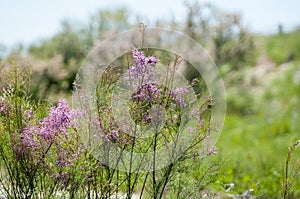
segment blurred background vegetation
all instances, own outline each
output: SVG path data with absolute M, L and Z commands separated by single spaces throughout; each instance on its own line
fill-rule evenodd
M 175 20 L 157 20 L 155 26 L 171 28 L 185 33 L 197 41 L 205 47 L 219 68 L 226 87 L 227 99 L 227 114 L 222 134 L 217 145 L 220 149 L 218 155 L 214 158 L 221 159 L 224 163 L 214 181 L 209 185 L 211 190 L 235 194 L 241 194 L 253 189 L 254 195 L 264 198 L 275 198 L 280 196 L 284 164 L 289 144 L 296 139 L 300 139 L 300 27 L 286 33 L 281 26 L 278 26 L 278 32 L 268 35 L 253 34 L 244 24 L 240 15 L 236 13 L 226 12 L 211 4 L 202 4 L 195 2 L 185 3 L 187 16 L 183 23 Z M 61 23 L 61 29 L 53 37 L 31 44 L 27 49 L 21 45 L 11 50 L 7 56 L 0 56 L 2 74 L 12 66 L 27 67 L 31 69 L 31 93 L 34 99 L 39 100 L 49 99 L 55 101 L 62 97 L 70 99 L 72 92 L 72 85 L 81 63 L 95 44 L 110 35 L 139 26 L 140 20 L 132 20 L 132 13 L 128 8 L 121 8 L 100 10 L 91 17 L 87 23 L 78 23 L 66 20 Z M 293 198 L 300 197 L 300 174 L 294 176 L 296 181 Z M 294 163 L 299 169 L 300 153 L 296 152 Z M 1 74 L 0 87 L 5 85 L 5 77 Z M 229 189 L 224 186 L 231 183 L 235 185 Z M 191 179 L 196 176 L 196 172 L 191 172 Z M 0 50 L 4 48 L 0 44 Z

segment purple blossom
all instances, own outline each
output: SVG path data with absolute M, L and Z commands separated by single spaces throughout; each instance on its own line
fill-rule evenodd
M 184 100 L 184 99 L 181 98 L 177 96 L 175 99 L 175 100 L 180 107 L 185 108 L 187 105 Z
M 148 123 L 149 121 L 150 123 L 152 118 L 148 113 L 143 116 L 143 121 L 147 123 Z
M 112 142 L 116 141 L 119 136 L 119 134 L 118 130 L 112 129 L 114 130 L 110 130 L 110 134 L 107 135 L 107 138 L 112 141 L 114 141 Z
M 218 148 L 214 146 L 211 147 L 207 149 L 207 154 L 208 156 L 217 154 L 217 152 Z
M 154 68 L 158 61 L 155 57 L 151 56 L 146 58 L 143 51 L 138 51 L 138 49 L 134 48 L 133 52 L 132 50 L 132 55 L 134 59 L 134 65 L 129 68 L 129 73 L 131 78 L 138 79 L 142 79 L 148 82 L 152 80 L 153 67 Z
M 21 143 L 20 143 L 22 147 L 17 151 L 22 152 L 23 152 L 27 150 L 28 149 L 34 149 L 40 146 L 40 143 L 38 141 L 36 136 L 37 136 L 39 129 L 35 126 L 31 126 L 33 127 L 26 127 L 22 133 L 20 137 L 21 137 Z
M 186 107 L 186 103 L 185 103 L 184 99 L 183 99 L 178 95 L 179 93 L 175 90 L 171 90 L 167 92 L 167 94 L 170 98 L 171 97 L 172 100 L 176 101 L 176 104 L 181 107 L 185 108 Z
M 59 173 L 51 175 L 52 178 L 56 178 L 55 179 L 64 183 L 66 183 L 70 175 L 70 173 L 68 172 L 62 172 L 60 173 Z
M 135 64 L 138 66 L 144 66 L 148 65 L 153 67 L 157 64 L 158 60 L 154 57 L 153 56 L 145 57 L 144 52 L 142 51 L 138 51 L 137 47 L 136 49 L 135 47 L 134 50 L 132 52 L 133 57 L 135 60 Z
M 148 101 L 146 102 L 151 103 L 159 98 L 159 95 L 162 91 L 162 89 L 159 89 L 156 85 L 152 78 L 153 69 L 157 63 L 158 61 L 155 57 L 151 56 L 147 57 L 145 57 L 144 52 L 139 50 L 135 48 L 132 52 L 132 55 L 134 59 L 134 65 L 129 68 L 129 73 L 131 78 L 144 80 L 143 81 L 145 82 L 141 82 L 142 86 L 141 86 L 133 97 L 133 100 L 139 102 L 144 101 Z M 176 104 L 182 107 L 186 107 L 186 104 L 183 98 L 179 97 L 180 94 L 186 94 L 189 90 L 190 86 L 186 86 L 181 88 L 180 88 L 167 92 L 167 96 L 171 97 L 172 100 L 176 101 Z
M 132 52 L 132 55 L 135 60 L 136 64 L 144 65 L 145 63 L 145 59 L 144 52 L 142 51 L 140 51 L 136 48 L 134 48 Z
M 39 125 L 40 131 L 39 133 L 42 138 L 47 141 L 52 141 L 58 133 L 63 133 L 61 134 L 66 135 L 66 133 L 71 126 L 71 118 L 74 118 L 74 113 L 69 108 L 66 101 L 64 100 L 60 100 L 57 107 L 54 107 L 50 109 L 50 114 L 44 118 L 44 119 Z
M 69 154 L 69 151 L 66 149 L 61 149 L 61 147 L 58 147 L 56 151 L 57 157 L 57 159 L 55 163 L 58 167 L 64 167 L 70 164 L 71 161 L 69 157 L 68 158 Z
M 94 137 L 98 139 L 98 138 L 102 138 L 104 141 L 105 142 L 111 142 L 109 141 L 115 142 L 119 137 L 119 131 L 114 129 L 111 130 L 110 129 L 108 133 L 106 133 L 102 131 L 98 132 L 99 133 L 94 134 Z
M 136 93 L 133 97 L 133 100 L 136 101 L 140 102 L 141 101 L 148 101 L 146 102 L 150 103 L 155 99 L 159 96 L 158 95 L 162 92 L 162 89 L 158 88 L 157 87 L 155 83 L 145 83 L 147 84 L 143 84 L 139 90 Z
M 180 94 L 185 94 L 189 92 L 189 90 L 191 87 L 189 84 L 188 86 L 184 86 L 180 88 L 175 89 L 174 91 L 173 89 L 173 93 L 177 95 Z
M 158 62 L 156 58 L 152 56 L 147 57 L 145 59 L 145 63 L 150 66 L 154 67 L 157 63 Z
M 170 97 L 175 101 L 176 101 L 177 105 L 179 105 L 179 106 L 184 108 L 188 105 L 184 102 L 186 101 L 179 95 L 183 95 L 189 92 L 189 90 L 191 87 L 189 84 L 188 86 L 184 86 L 180 88 L 177 88 L 173 90 L 168 91 L 167 94 Z
M 73 122 L 75 117 L 79 114 L 78 111 L 71 110 L 68 106 L 66 101 L 64 99 L 60 99 L 57 107 L 52 107 L 50 110 L 50 114 L 46 116 L 43 120 L 39 122 L 38 126 L 32 126 L 26 127 L 20 136 L 21 140 L 20 144 L 21 150 L 19 151 L 23 152 L 30 148 L 34 149 L 40 146 L 41 141 L 45 141 L 49 144 L 53 143 L 53 142 L 57 135 L 61 133 L 62 135 L 66 136 L 68 129 L 72 127 L 74 123 Z

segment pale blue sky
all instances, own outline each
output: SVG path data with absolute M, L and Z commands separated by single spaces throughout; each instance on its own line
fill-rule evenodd
M 164 18 L 168 19 L 172 16 L 179 20 L 185 18 L 186 10 L 183 4 L 183 0 L 85 0 L 51 0 L 47 1 L 37 0 L 0 0 L 0 44 L 10 47 L 18 43 L 22 43 L 29 44 L 43 38 L 49 37 L 56 33 L 60 28 L 60 22 L 64 19 L 70 19 L 85 22 L 94 13 L 101 8 L 112 8 L 124 5 L 134 12 L 132 16 L 139 15 L 141 20 L 148 18 L 152 22 L 157 18 Z M 242 14 L 245 23 L 253 32 L 266 33 L 275 32 L 279 23 L 283 24 L 285 29 L 291 29 L 300 24 L 300 0 L 294 0 L 210 0 L 212 3 L 225 10 L 235 11 Z

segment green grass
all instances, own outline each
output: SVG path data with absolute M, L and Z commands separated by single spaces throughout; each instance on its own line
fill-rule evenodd
M 269 57 L 278 65 L 283 63 L 286 62 L 294 60 L 299 60 L 300 56 L 300 39 L 299 41 L 300 33 L 300 29 L 297 29 L 290 33 L 288 33 L 276 34 L 271 36 L 267 36 L 265 39 L 266 45 L 266 50 L 268 57 Z
M 234 183 L 235 185 L 234 191 L 241 193 L 251 188 L 255 190 L 255 195 L 260 195 L 275 196 L 280 194 L 280 181 L 283 169 L 284 162 L 289 144 L 294 140 L 292 136 L 287 134 L 280 136 L 274 137 L 268 129 L 270 128 L 265 123 L 262 117 L 258 116 L 249 116 L 241 118 L 240 116 L 227 115 L 225 126 L 217 146 L 221 149 L 221 156 L 227 160 L 227 163 L 223 169 L 227 175 L 224 175 L 223 180 L 224 184 L 229 183 Z
M 299 122 L 300 102 L 300 85 L 291 81 L 298 68 L 296 64 L 291 70 L 286 71 L 281 78 L 276 78 L 265 87 L 265 95 L 255 104 L 257 112 L 247 115 L 236 114 L 229 112 L 226 117 L 224 128 L 217 145 L 220 149 L 220 156 L 227 161 L 222 169 L 224 174 L 219 180 L 223 184 L 234 183 L 235 185 L 231 192 L 240 194 L 249 189 L 254 189 L 255 196 L 260 196 L 268 198 L 275 198 L 280 197 L 280 193 L 284 166 L 287 155 L 289 145 L 295 140 L 300 138 L 300 126 Z M 296 181 L 294 189 L 295 198 L 300 197 L 300 192 L 295 190 L 300 190 L 300 174 L 294 176 Z M 300 156 L 299 148 L 294 155 L 294 166 L 299 166 Z

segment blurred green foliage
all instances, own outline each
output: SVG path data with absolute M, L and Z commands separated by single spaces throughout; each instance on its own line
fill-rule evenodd
M 266 50 L 267 54 L 277 65 L 294 60 L 299 60 L 300 56 L 300 39 L 299 41 L 300 35 L 300 28 L 299 28 L 289 33 L 279 33 L 271 36 L 267 36 L 266 41 Z
M 35 45 L 31 45 L 29 48 L 29 53 L 33 55 L 38 58 L 44 59 L 48 59 L 53 57 L 57 55 L 61 55 L 63 58 L 63 62 L 64 64 L 68 64 L 71 60 L 72 59 L 80 61 L 84 58 L 86 52 L 85 47 L 87 50 L 87 45 L 89 44 L 88 39 L 83 38 L 82 39 L 80 35 L 69 22 L 65 21 L 62 25 L 62 29 L 60 33 L 56 34 L 54 37 L 49 40 L 42 41 L 41 44 Z
M 253 98 L 260 98 L 252 104 L 257 107 L 255 114 L 241 116 L 231 113 L 227 114 L 224 129 L 218 144 L 222 150 L 220 155 L 224 158 L 227 158 L 230 162 L 221 169 L 228 174 L 220 179 L 225 183 L 235 183 L 235 187 L 232 193 L 241 193 L 246 190 L 252 188 L 256 196 L 267 198 L 279 198 L 282 181 L 284 163 L 288 149 L 289 144 L 300 137 L 299 129 L 300 129 L 299 119 L 300 107 L 300 69 L 299 64 L 290 64 L 289 69 L 283 72 L 279 71 L 276 77 L 268 82 L 264 89 L 263 95 L 260 97 L 254 94 L 248 93 Z M 300 198 L 300 175 L 292 176 L 296 182 L 293 191 L 294 198 Z M 295 161 L 293 167 L 299 167 L 300 150 L 295 153 Z M 247 98 L 242 91 L 236 98 Z
M 188 13 L 185 28 L 186 33 L 205 47 L 214 60 L 216 64 L 220 67 L 225 64 L 230 64 L 234 70 L 237 70 L 248 65 L 254 65 L 257 54 L 254 42 L 254 38 L 250 31 L 243 24 L 241 16 L 235 13 L 225 12 L 221 10 L 209 3 L 200 3 L 196 1 L 190 2 L 186 0 L 186 5 Z
M 25 49 L 21 46 L 13 50 L 9 56 L 11 60 L 20 59 L 18 60 L 30 59 L 30 64 L 33 70 L 33 82 L 37 82 L 35 83 L 32 90 L 33 96 L 37 99 L 44 99 L 51 96 L 64 93 L 70 95 L 72 88 L 72 84 L 74 80 L 81 63 L 95 44 L 109 36 L 138 26 L 139 22 L 133 18 L 129 9 L 123 7 L 115 9 L 100 10 L 90 17 L 88 23 L 81 23 L 74 21 L 63 21 L 61 25 L 61 30 L 51 38 L 30 45 L 28 49 Z M 188 16 L 184 23 L 175 21 L 167 21 L 160 25 L 167 28 L 170 25 L 180 31 L 186 32 L 187 34 L 207 48 L 208 52 L 220 68 L 225 64 L 230 64 L 232 70 L 237 70 L 247 65 L 250 65 L 255 62 L 256 53 L 252 35 L 245 27 L 242 23 L 240 16 L 234 13 L 224 12 L 209 4 L 201 4 L 196 2 L 186 4 Z M 202 11 L 206 11 L 211 14 L 204 16 Z M 43 60 L 44 64 L 39 63 Z M 195 74 L 195 71 L 190 72 Z
M 70 96 L 76 75 L 81 63 L 95 44 L 108 36 L 115 33 L 129 29 L 133 26 L 129 21 L 130 14 L 127 8 L 119 8 L 115 10 L 100 10 L 92 16 L 87 24 L 81 24 L 77 22 L 69 21 L 63 21 L 59 32 L 51 38 L 33 44 L 28 48 L 27 57 L 32 57 L 31 66 L 33 70 L 32 80 L 34 83 L 32 87 L 32 93 L 35 99 L 44 99 L 48 98 L 57 99 L 56 95 Z M 40 64 L 42 60 L 44 64 Z M 17 56 L 11 56 L 15 58 Z

